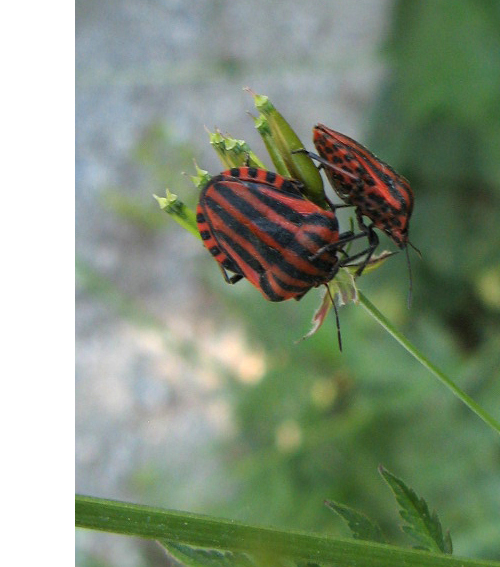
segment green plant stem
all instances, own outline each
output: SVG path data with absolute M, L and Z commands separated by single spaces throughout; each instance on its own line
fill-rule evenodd
M 339 540 L 320 535 L 252 526 L 228 520 L 175 511 L 169 511 L 143 506 L 76 495 L 76 526 L 121 534 L 174 542 L 199 547 L 243 552 L 277 558 L 281 557 L 299 561 L 333 564 L 337 567 L 351 567 L 363 565 L 378 567 L 500 567 L 500 563 L 458 558 L 442 554 L 437 554 L 356 540 Z
M 448 377 L 432 363 L 417 349 L 399 332 L 393 326 L 371 302 L 366 297 L 363 293 L 358 290 L 359 302 L 379 324 L 380 324 L 419 362 L 432 373 L 460 399 L 465 404 L 474 412 L 486 423 L 498 433 L 500 434 L 500 423 L 491 416 L 469 396 L 462 390 Z

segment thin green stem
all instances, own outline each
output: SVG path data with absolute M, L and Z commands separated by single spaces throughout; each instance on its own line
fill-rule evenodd
M 366 297 L 363 293 L 358 290 L 359 301 L 364 308 L 368 311 L 370 315 L 390 333 L 411 355 L 432 373 L 460 399 L 465 404 L 483 420 L 487 424 L 500 434 L 500 423 L 490 415 L 438 368 L 431 362 L 400 333 L 394 327 Z
M 345 567 L 367 565 L 377 567 L 500 567 L 500 563 L 453 557 L 449 555 L 432 553 L 411 549 L 404 549 L 388 545 L 364 541 L 335 539 L 322 535 L 252 526 L 229 520 L 198 515 L 82 496 L 76 496 L 76 526 L 121 534 L 155 539 L 166 542 L 174 542 L 195 547 L 244 552 L 266 558 L 266 563 L 279 566 L 282 558 Z

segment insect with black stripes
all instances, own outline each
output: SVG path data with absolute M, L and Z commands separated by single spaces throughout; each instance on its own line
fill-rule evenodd
M 197 212 L 197 224 L 203 243 L 222 268 L 227 283 L 235 283 L 245 277 L 269 300 L 275 302 L 291 299 L 299 300 L 311 289 L 327 283 L 333 279 L 340 268 L 362 256 L 366 251 L 349 257 L 342 249 L 347 243 L 367 235 L 361 233 L 356 235 L 351 232 L 340 233 L 335 211 L 326 211 L 305 198 L 301 192 L 302 184 L 295 180 L 283 177 L 275 173 L 252 167 L 240 167 L 225 171 L 211 179 L 201 191 Z M 230 277 L 226 271 L 234 273 Z
M 346 205 L 356 207 L 356 214 L 359 227 L 366 233 L 370 244 L 370 251 L 356 273 L 361 274 L 380 241 L 373 228 L 384 231 L 401 250 L 405 248 L 410 278 L 409 304 L 411 300 L 412 280 L 407 244 L 419 252 L 409 241 L 409 222 L 413 211 L 414 196 L 408 180 L 354 139 L 331 129 L 320 123 L 313 127 L 313 142 L 320 156 L 305 151 L 310 157 L 317 160 L 323 168 L 330 183 L 338 195 Z M 368 225 L 364 224 L 363 216 L 372 222 Z

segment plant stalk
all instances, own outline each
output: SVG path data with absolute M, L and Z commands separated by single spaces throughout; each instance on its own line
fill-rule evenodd
M 466 405 L 487 424 L 500 435 L 500 423 L 495 419 L 461 389 L 456 384 L 431 362 L 398 331 L 394 327 L 382 314 L 367 298 L 363 293 L 358 290 L 359 302 L 377 322 L 381 325 L 419 362 L 433 374 L 459 398 Z

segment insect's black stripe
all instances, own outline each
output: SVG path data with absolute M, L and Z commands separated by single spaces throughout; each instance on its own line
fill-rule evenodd
M 205 196 L 205 206 L 214 214 L 218 216 L 227 230 L 219 229 L 215 230 L 218 242 L 222 240 L 235 250 L 251 268 L 259 270 L 256 266 L 252 265 L 253 255 L 240 246 L 236 250 L 236 242 L 231 236 L 232 232 L 236 233 L 252 246 L 261 256 L 263 261 L 280 269 L 290 277 L 310 284 L 317 282 L 318 274 L 313 275 L 303 271 L 292 263 L 285 260 L 282 253 L 265 243 L 246 226 L 233 216 L 226 208 L 209 196 Z M 252 223 L 260 225 L 260 229 L 276 242 L 276 247 L 287 248 L 288 256 L 295 255 L 299 258 L 307 259 L 317 251 L 306 248 L 295 238 L 295 234 L 279 224 L 269 220 L 266 215 L 256 209 L 244 197 L 255 195 L 261 197 L 258 186 L 254 186 L 252 191 L 236 194 L 230 187 L 223 183 L 217 183 L 215 188 L 220 195 Z M 305 218 L 308 226 L 315 226 L 326 227 L 332 230 L 332 238 L 337 236 L 337 223 L 332 221 L 332 218 L 320 213 L 303 216 L 293 211 L 298 224 L 302 223 Z M 323 276 L 331 272 L 331 263 L 316 258 L 313 268 Z M 270 200 L 271 205 L 276 205 L 275 200 Z M 321 246 L 329 243 L 321 240 Z M 227 252 L 227 246 L 221 245 Z M 252 183 L 245 183 L 246 188 Z M 285 216 L 283 220 L 290 221 Z
M 310 240 L 313 241 L 314 245 L 306 248 L 303 244 L 296 239 L 296 238 L 288 243 L 287 248 L 289 255 L 292 255 L 302 259 L 306 259 L 310 260 L 311 257 L 315 255 L 318 250 L 323 247 L 334 243 L 334 240 L 325 240 L 315 233 L 311 231 L 306 230 L 305 233 Z M 314 267 L 318 273 L 325 275 L 329 273 L 331 269 L 332 262 L 335 262 L 334 254 L 331 261 L 326 261 L 319 258 L 316 258 L 313 263 Z M 300 271 L 300 266 L 296 268 Z M 282 258 L 280 254 L 280 261 Z
M 221 183 L 216 186 L 217 191 L 232 205 L 246 216 L 252 216 L 254 219 L 257 215 L 262 216 L 255 208 L 252 203 L 252 198 L 257 200 L 273 211 L 284 219 L 296 225 L 300 225 L 303 217 L 292 207 L 282 203 L 276 198 L 271 197 L 261 191 L 258 184 L 250 182 L 245 182 L 244 184 L 247 191 L 243 192 L 236 192 L 227 185 Z M 303 201 L 303 198 L 296 197 L 297 201 Z M 279 191 L 274 190 L 279 197 Z
M 258 185 L 251 183 L 245 183 L 245 187 L 249 190 L 243 193 L 240 192 L 236 193 L 229 187 L 224 184 L 217 184 L 217 190 L 224 198 L 229 203 L 237 209 L 245 216 L 253 219 L 261 217 L 266 217 L 270 225 L 273 224 L 268 218 L 266 213 L 260 212 L 255 208 L 252 199 L 257 200 L 282 218 L 298 227 L 302 226 L 306 223 L 310 225 L 327 228 L 332 231 L 332 238 L 335 238 L 338 232 L 338 223 L 336 218 L 321 212 L 304 215 L 298 212 L 293 208 L 279 201 L 280 192 L 277 190 L 273 190 L 278 196 L 275 198 L 263 192 Z M 289 232 L 287 228 L 277 223 L 274 231 L 270 226 L 270 233 L 288 231 L 290 238 L 293 238 L 293 234 Z M 301 197 L 296 200 L 302 202 L 306 199 Z M 289 199 L 290 194 L 286 193 Z
M 255 256 L 255 252 L 252 252 L 252 247 L 262 259 L 262 261 L 273 268 L 281 271 L 289 277 L 301 282 L 308 286 L 314 285 L 322 275 L 305 273 L 301 269 L 285 260 L 282 254 L 278 251 L 264 243 L 252 233 L 241 226 L 237 233 L 249 244 L 249 250 L 237 242 L 229 232 L 217 231 L 217 237 L 223 244 L 224 249 L 227 250 L 227 246 L 235 252 L 241 259 L 246 264 L 252 269 L 260 273 L 264 273 L 265 269 Z M 325 275 L 329 273 L 331 269 L 331 265 L 327 263 L 315 261 L 315 268 L 320 264 Z
M 266 273 L 262 273 L 259 282 L 260 288 L 269 300 L 275 302 L 282 301 L 289 298 L 287 296 L 278 294 L 271 286 Z
M 208 221 L 205 214 L 205 207 L 202 199 L 198 206 L 196 218 L 200 235 L 205 246 L 214 257 L 224 268 L 233 272 L 239 275 L 243 275 L 241 270 L 237 264 L 227 251 L 222 248 L 220 243 L 214 233 L 213 228 Z
M 284 227 L 271 221 L 264 215 L 256 209 L 240 195 L 233 195 L 235 198 L 231 204 L 251 222 L 258 222 L 262 230 L 276 242 L 278 246 L 286 248 L 301 258 L 307 258 L 316 252 L 305 247 L 295 238 L 295 234 Z M 270 250 L 275 250 L 262 242 L 246 227 L 232 216 L 226 209 L 207 196 L 206 203 L 221 219 L 228 228 L 235 231 L 253 244 L 260 251 L 267 262 L 271 262 L 278 265 L 289 275 L 303 280 L 310 281 L 310 276 L 295 266 L 285 261 L 281 253 L 277 252 L 270 257 Z M 305 216 L 299 215 L 302 222 L 307 225 L 312 226 L 326 227 L 332 229 L 332 236 L 338 236 L 336 218 L 333 228 L 331 218 L 320 213 Z M 331 267 L 329 263 L 318 259 L 314 264 L 317 270 L 328 273 Z M 224 196 L 229 195 L 225 186 L 221 186 Z M 321 240 L 321 247 L 329 243 Z
M 411 212 L 413 208 L 413 194 L 406 181 L 388 164 L 382 161 L 369 150 L 348 136 L 338 133 L 333 133 L 341 136 L 344 141 L 336 140 L 337 147 L 342 147 L 347 153 L 351 152 L 354 153 L 361 163 L 361 165 L 367 165 L 387 187 L 390 194 L 401 205 L 401 213 Z M 327 146 L 324 138 L 329 139 L 333 137 L 327 130 L 321 127 L 316 127 L 318 131 L 322 133 L 323 139 L 321 136 L 314 142 L 324 150 Z M 394 175 L 393 179 L 387 170 Z M 386 171 L 382 171 L 380 164 Z
M 225 232 L 217 231 L 217 235 L 219 240 L 225 244 L 224 248 L 226 251 L 227 246 L 236 253 L 247 266 L 258 273 L 262 273 L 264 270 L 263 266 L 255 255 L 249 252 L 246 248 L 242 246 L 231 237 L 231 235 Z M 259 248 L 258 252 L 262 251 Z
M 367 165 L 387 187 L 391 195 L 401 206 L 401 212 L 405 213 L 407 209 L 411 210 L 413 203 L 413 196 L 411 190 L 408 190 L 404 183 L 400 180 L 401 176 L 388 164 L 376 157 L 371 151 L 364 147 L 360 148 L 348 148 L 355 153 L 360 159 L 362 164 Z M 387 170 L 395 176 L 393 178 L 387 171 Z M 385 171 L 382 170 L 379 164 L 384 167 Z
M 252 182 L 266 185 L 273 190 L 278 190 L 289 195 L 292 194 L 302 199 L 304 199 L 302 192 L 303 184 L 297 180 L 284 177 L 273 172 L 252 167 L 244 167 L 240 168 L 234 168 L 223 173 L 222 175 L 236 178 L 238 181 L 246 183 L 248 182 Z
M 338 230 L 338 224 L 336 219 L 321 212 L 304 215 L 297 211 L 295 207 L 286 205 L 280 200 L 280 196 L 286 195 L 287 199 L 293 198 L 298 203 L 304 202 L 306 199 L 299 194 L 295 194 L 277 189 L 271 188 L 266 188 L 277 196 L 272 196 L 261 190 L 258 185 L 251 183 L 245 183 L 251 196 L 280 216 L 298 226 L 302 225 L 305 217 L 312 224 L 329 228 L 333 228 L 332 223 L 335 225 L 334 230 Z
M 333 239 L 338 237 L 339 227 L 338 222 L 335 216 L 325 214 L 325 212 L 318 212 L 309 214 L 304 218 L 306 219 L 302 226 L 306 225 L 329 229 L 332 233 L 332 237 Z
M 266 174 L 266 182 L 270 184 L 274 184 L 276 181 L 277 175 L 273 172 L 267 171 Z
M 259 211 L 242 194 L 237 194 L 229 187 L 223 184 L 219 184 L 216 188 L 218 193 L 233 207 L 244 217 L 250 222 L 258 223 L 267 234 L 282 245 L 285 246 L 294 238 L 294 233 L 289 230 L 284 226 L 270 220 L 266 214 Z M 241 233 L 242 229 L 246 230 L 247 234 L 251 234 L 243 224 L 236 219 L 222 206 L 208 195 L 206 201 L 206 205 L 223 220 L 224 224 L 232 229 Z M 297 225 L 300 226 L 303 217 L 294 211 L 292 220 L 283 215 L 284 220 L 288 220 Z
M 304 232 L 303 232 L 310 240 L 314 242 L 318 249 L 333 243 L 332 240 L 325 240 L 322 236 L 317 233 L 313 231 L 308 230 L 304 230 Z
M 272 277 L 274 280 L 279 286 L 282 289 L 286 292 L 304 292 L 312 286 L 301 286 L 285 283 L 280 277 L 273 273 Z
M 231 271 L 239 275 L 244 276 L 244 275 L 240 267 L 228 256 L 225 257 L 225 258 L 220 261 L 221 265 L 226 269 Z
M 214 189 L 223 196 L 226 201 L 239 210 L 246 216 L 256 215 L 267 216 L 266 214 L 256 210 L 252 203 L 252 198 L 256 199 L 275 213 L 283 218 L 285 222 L 290 222 L 297 226 L 301 226 L 305 217 L 309 223 L 328 228 L 334 232 L 338 232 L 338 223 L 336 218 L 321 212 L 305 215 L 298 213 L 294 206 L 289 206 L 280 201 L 280 196 L 286 195 L 287 199 L 295 199 L 297 203 L 306 201 L 300 193 L 295 194 L 268 186 L 266 190 L 276 194 L 276 198 L 263 192 L 259 184 L 248 181 L 237 180 L 248 190 L 244 192 L 236 192 L 226 184 L 219 182 L 227 180 L 222 176 L 217 176 L 217 178 L 213 178 Z M 246 210 L 247 205 L 251 208 Z M 237 168 L 233 171 L 240 171 Z

